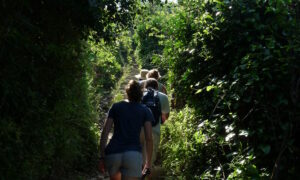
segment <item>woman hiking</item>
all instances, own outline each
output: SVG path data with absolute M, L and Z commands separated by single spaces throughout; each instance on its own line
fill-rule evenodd
M 133 180 L 141 178 L 143 173 L 149 172 L 151 166 L 152 150 L 153 146 L 152 137 L 152 126 L 153 116 L 150 109 L 140 103 L 141 99 L 143 95 L 142 90 L 138 82 L 134 80 L 130 80 L 126 88 L 126 93 L 129 100 L 124 100 L 114 104 L 110 109 L 101 134 L 100 147 L 100 154 L 99 169 L 103 174 L 107 169 L 111 180 L 118 180 L 122 179 L 129 180 Z M 140 142 L 140 134 L 142 128 L 144 128 L 146 143 L 146 149 L 147 153 L 146 162 L 142 172 L 142 165 L 143 161 L 142 154 L 142 148 Z M 108 134 L 114 124 L 114 132 L 112 138 L 107 145 Z

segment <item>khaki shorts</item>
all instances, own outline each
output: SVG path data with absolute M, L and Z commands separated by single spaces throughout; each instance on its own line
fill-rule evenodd
M 153 145 L 152 160 L 151 158 L 152 166 L 153 166 L 155 161 L 156 161 L 158 151 L 160 142 L 160 134 L 154 133 L 152 132 Z M 146 160 L 146 145 L 144 135 L 144 130 L 142 129 L 140 137 L 141 144 L 142 146 L 143 160 L 143 164 L 145 164 Z
M 110 154 L 105 156 L 105 163 L 106 169 L 107 169 L 110 176 L 112 176 L 116 174 L 116 173 L 120 171 L 122 175 L 122 176 L 131 177 L 141 177 L 142 175 L 142 153 L 137 151 L 126 151 L 126 152 L 114 154 Z

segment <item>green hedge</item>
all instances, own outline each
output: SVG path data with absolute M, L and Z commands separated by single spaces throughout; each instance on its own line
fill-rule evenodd
M 168 32 L 168 39 L 164 43 L 164 58 L 169 60 L 169 74 L 171 86 L 174 90 L 178 109 L 186 103 L 195 110 L 194 114 L 197 118 L 197 125 L 189 127 L 180 119 L 174 117 L 179 126 L 187 127 L 181 133 L 188 137 L 195 137 L 183 143 L 185 146 L 179 147 L 175 153 L 185 152 L 184 159 L 180 159 L 179 156 L 167 157 L 165 165 L 171 168 L 175 173 L 179 173 L 176 168 L 181 169 L 186 177 L 203 178 L 225 178 L 232 179 L 239 178 L 243 179 L 252 178 L 257 179 L 266 177 L 294 179 L 299 176 L 299 166 L 297 162 L 299 158 L 299 141 L 297 137 L 299 133 L 299 102 L 299 88 L 297 84 L 299 80 L 299 54 L 300 49 L 299 22 L 299 1 L 231 1 L 206 1 L 196 2 L 192 1 L 180 2 L 179 11 L 172 16 L 164 27 Z M 171 151 L 173 146 L 183 141 L 178 137 L 164 144 L 165 151 Z M 185 159 L 190 159 L 186 164 L 192 164 L 199 168 L 181 168 Z M 186 146 L 194 148 L 194 153 L 186 153 Z M 167 134 L 167 138 L 172 138 L 175 134 Z M 178 163 L 172 166 L 170 163 Z
M 120 64 L 115 60 L 115 55 L 104 49 L 104 44 L 93 46 L 96 40 L 86 41 L 92 28 L 97 28 L 97 34 L 92 35 L 98 38 L 113 39 L 114 30 L 121 24 L 126 25 L 131 16 L 135 1 L 128 2 L 122 1 L 121 12 L 117 11 L 115 1 L 104 2 L 96 1 L 84 1 L 80 0 L 70 1 L 53 0 L 49 1 L 9 1 L 3 0 L 0 5 L 0 20 L 1 24 L 0 31 L 0 102 L 0 169 L 1 179 L 64 179 L 70 171 L 84 170 L 94 165 L 97 155 L 97 126 L 98 114 L 97 110 L 100 100 L 94 98 L 102 91 L 111 89 L 120 73 Z M 110 8 L 104 12 L 104 7 L 110 4 Z

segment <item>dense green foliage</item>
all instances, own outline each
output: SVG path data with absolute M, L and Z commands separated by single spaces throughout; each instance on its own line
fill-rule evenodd
M 299 67 L 300 45 L 300 3 L 295 0 L 279 0 L 275 1 L 257 0 L 244 1 L 234 0 L 178 0 L 178 4 L 163 4 L 160 0 L 144 1 L 110 0 L 85 0 L 11 1 L 3 0 L 0 4 L 0 167 L 1 179 L 64 179 L 70 171 L 87 169 L 91 167 L 97 159 L 98 124 L 99 116 L 108 110 L 101 107 L 122 73 L 122 66 L 134 62 L 133 49 L 140 66 L 144 68 L 158 67 L 162 74 L 168 74 L 167 84 L 174 109 L 167 123 L 163 128 L 162 141 L 162 155 L 163 165 L 172 176 L 179 176 L 183 179 L 259 179 L 263 178 L 282 179 L 295 179 L 300 176 L 299 157 L 299 113 L 300 71 Z M 127 29 L 135 16 L 134 24 Z M 139 14 L 134 13 L 137 8 Z
M 145 68 L 150 69 L 155 63 L 154 59 L 156 59 L 162 54 L 163 50 L 163 46 L 159 43 L 160 39 L 164 36 L 162 31 L 163 25 L 164 15 L 165 15 L 164 11 L 158 11 L 162 8 L 160 6 L 158 7 L 152 4 L 148 4 L 144 5 L 146 9 L 141 15 L 137 16 L 135 24 L 136 24 L 134 39 L 137 45 L 136 52 L 137 60 L 142 67 Z M 158 63 L 161 62 L 159 58 Z
M 84 1 L 80 0 L 70 1 L 53 0 L 45 1 L 9 1 L 3 0 L 0 5 L 0 80 L 1 84 L 0 93 L 0 169 L 1 179 L 33 179 L 52 178 L 57 179 L 65 177 L 70 170 L 81 170 L 92 165 L 97 156 L 97 147 L 96 124 L 98 120 L 99 106 L 102 91 L 111 89 L 120 73 L 120 64 L 115 56 L 118 55 L 117 47 L 111 50 L 100 38 L 107 40 L 116 39 L 116 33 L 130 21 L 136 1 Z M 98 39 L 90 37 L 92 28 L 96 32 L 92 35 Z
M 138 44 L 145 49 L 138 52 L 147 57 L 151 57 L 150 63 L 146 60 L 143 66 L 156 62 L 154 56 L 160 56 L 162 69 L 169 72 L 169 86 L 172 90 L 176 106 L 180 111 L 170 118 L 170 122 L 165 129 L 163 136 L 164 165 L 176 175 L 181 175 L 187 179 L 196 178 L 227 178 L 231 179 L 240 178 L 244 179 L 268 177 L 293 179 L 299 176 L 299 141 L 297 137 L 299 130 L 299 67 L 300 35 L 299 18 L 299 2 L 295 1 L 216 1 L 180 1 L 177 8 L 165 8 L 155 14 L 166 14 L 161 16 L 150 17 L 138 25 L 137 32 L 140 38 Z M 187 103 L 193 110 L 187 108 L 180 110 Z M 156 44 L 159 51 L 152 51 Z M 163 53 L 158 54 L 163 47 Z

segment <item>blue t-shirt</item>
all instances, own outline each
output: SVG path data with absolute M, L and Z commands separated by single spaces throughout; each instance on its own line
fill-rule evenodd
M 108 118 L 112 118 L 114 123 L 114 131 L 113 136 L 106 148 L 104 153 L 108 154 L 121 153 L 127 151 L 137 151 L 141 152 L 140 135 L 141 129 L 146 121 L 153 121 L 153 116 L 150 109 L 149 110 L 146 106 L 139 103 L 122 101 L 114 104 L 111 108 L 108 113 Z

